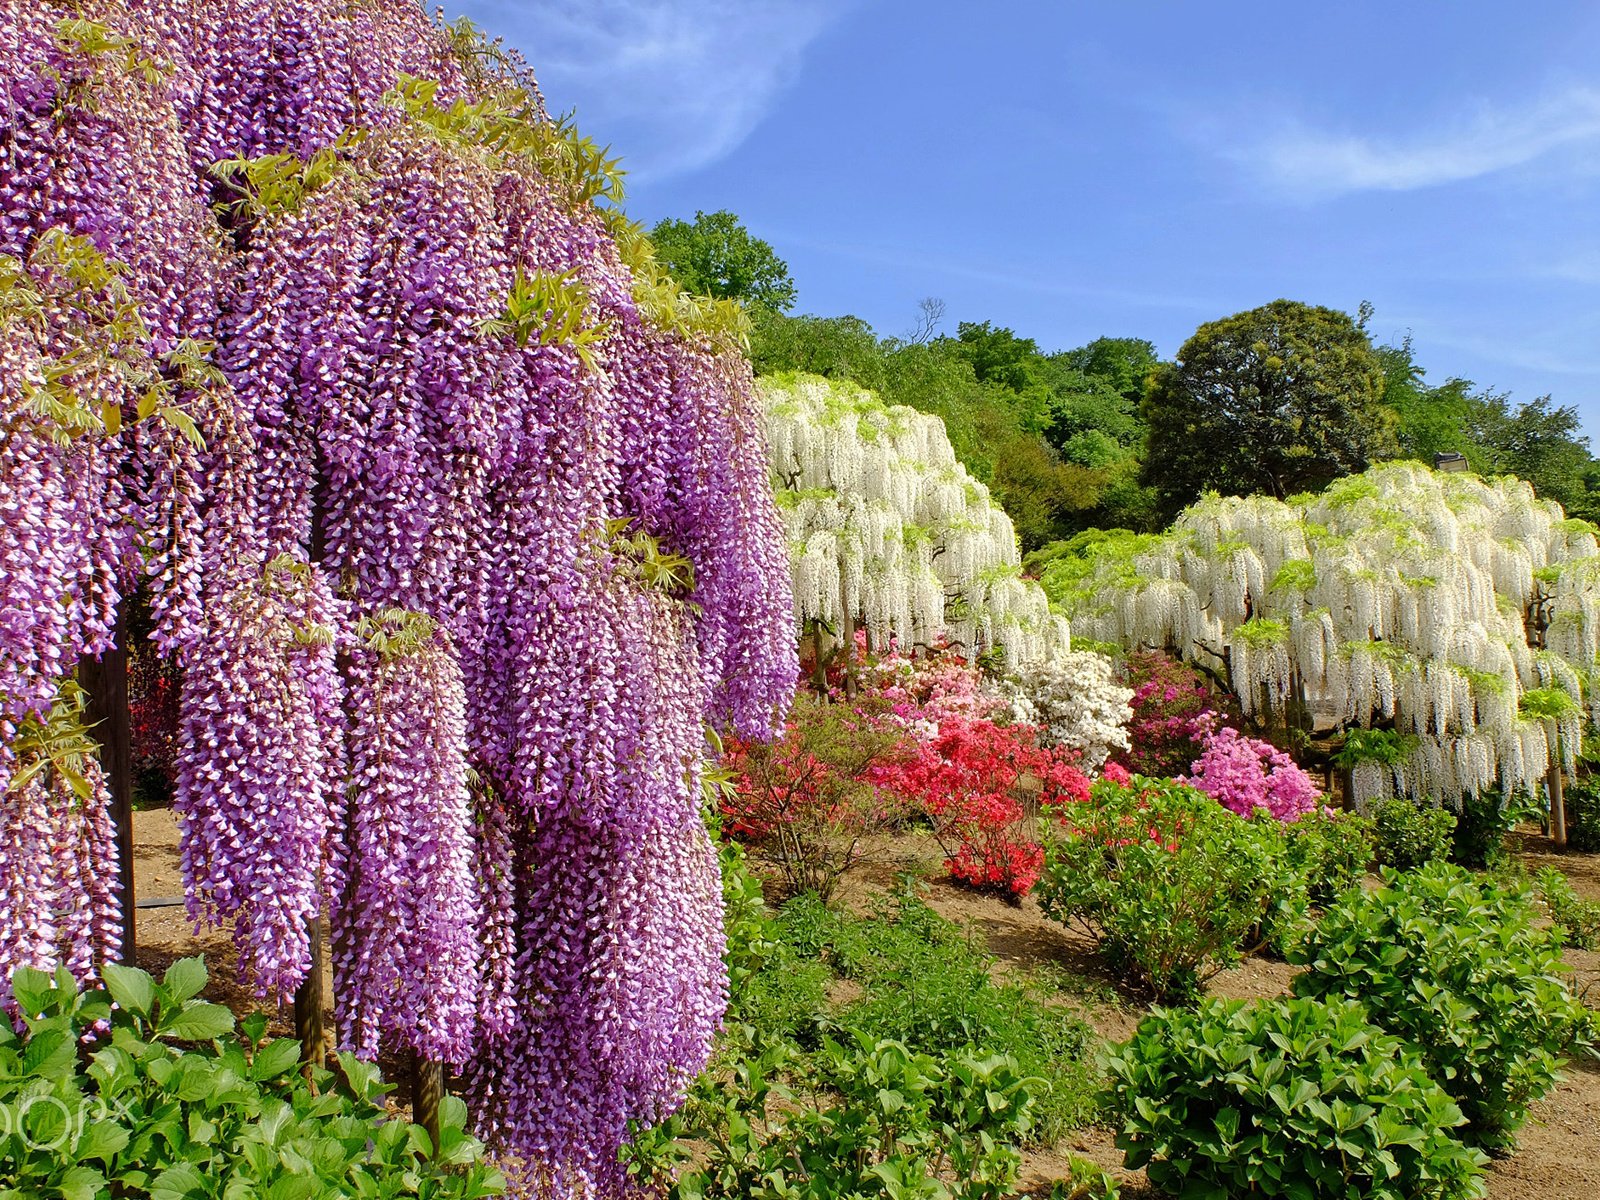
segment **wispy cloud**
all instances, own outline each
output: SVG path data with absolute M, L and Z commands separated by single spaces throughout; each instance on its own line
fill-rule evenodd
M 760 122 L 799 70 L 805 51 L 852 0 L 457 0 L 456 6 L 524 51 L 554 109 L 576 106 L 581 128 L 602 128 L 622 152 L 631 174 L 657 177 L 687 172 L 713 163 L 736 149 Z
M 1481 107 L 1467 117 L 1407 137 L 1392 139 L 1315 129 L 1301 122 L 1289 122 L 1262 141 L 1248 146 L 1229 145 L 1224 152 L 1259 172 L 1270 183 L 1294 192 L 1320 197 L 1358 191 L 1408 191 L 1472 179 L 1522 166 L 1562 150 L 1600 144 L 1600 90 L 1580 85 L 1519 106 L 1497 109 Z

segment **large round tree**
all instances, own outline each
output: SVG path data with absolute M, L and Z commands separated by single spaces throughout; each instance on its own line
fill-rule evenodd
M 1157 489 L 1169 517 L 1208 489 L 1231 495 L 1266 494 L 1278 498 L 1321 488 L 1339 476 L 1361 470 L 1393 449 L 1392 416 L 1381 403 L 1384 384 L 1382 365 L 1365 332 L 1347 313 L 1286 300 L 1279 301 L 1201 326 L 1181 348 L 1176 362 L 1158 368 L 1147 391 L 1143 412 L 1149 429 L 1143 480 Z

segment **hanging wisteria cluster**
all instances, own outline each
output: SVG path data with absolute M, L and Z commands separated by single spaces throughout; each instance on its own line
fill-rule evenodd
M 437 29 L 414 0 L 0 0 L 0 534 L 0 829 L 0 888 L 0 969 L 61 959 L 84 973 L 117 951 L 103 780 L 83 751 L 73 667 L 113 644 L 118 607 L 137 592 L 150 604 L 157 644 L 183 667 L 177 797 L 185 875 L 196 920 L 231 920 L 243 969 L 264 994 L 284 996 L 309 972 L 308 918 L 331 916 L 339 1035 L 358 1052 L 405 1047 L 459 1065 L 479 1119 L 531 1196 L 612 1195 L 624 1188 L 616 1153 L 630 1120 L 659 1119 L 705 1061 L 724 999 L 718 866 L 699 809 L 706 723 L 763 735 L 779 721 L 797 672 L 783 526 L 771 499 L 761 408 L 738 346 L 741 313 L 680 295 L 615 208 L 621 178 L 605 155 L 545 109 L 513 57 L 459 29 Z
M 1489 480 L 1396 462 L 1341 481 L 1320 495 L 1284 503 L 1265 497 L 1201 499 L 1162 536 L 1114 535 L 1047 568 L 1042 582 L 1083 635 L 1132 647 L 1157 647 L 1228 672 L 1246 713 L 1299 705 L 1322 727 L 1392 726 L 1397 736 L 1353 770 L 1358 801 L 1396 792 L 1453 803 L 1497 783 L 1509 790 L 1533 790 L 1558 755 L 1570 767 L 1580 742 L 1585 686 L 1600 650 L 1600 565 L 1595 530 L 1513 478 Z
M 788 534 L 794 583 L 795 619 L 802 626 L 816 618 L 839 630 L 848 614 L 860 619 L 876 646 L 909 648 L 945 638 L 974 656 L 998 646 L 1012 665 L 1042 661 L 1069 648 L 1069 629 L 1036 584 L 1022 577 L 1017 542 L 1010 519 L 956 459 L 940 418 L 903 406 L 888 406 L 855 385 L 803 374 L 762 378 L 773 478 Z

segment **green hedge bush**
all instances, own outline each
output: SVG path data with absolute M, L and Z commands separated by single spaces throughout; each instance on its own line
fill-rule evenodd
M 903 1043 L 858 1034 L 842 1041 L 825 1040 L 820 1054 L 800 1061 L 782 1041 L 748 1046 L 719 1085 L 696 1088 L 684 1110 L 653 1129 L 638 1132 L 626 1153 L 629 1171 L 648 1193 L 684 1200 L 838 1200 L 845 1197 L 921 1200 L 997 1200 L 1015 1195 L 1021 1156 L 1016 1147 L 1032 1126 L 1032 1094 L 1044 1081 L 1022 1077 L 1014 1060 L 1004 1056 L 935 1056 L 911 1052 Z
M 1046 914 L 1059 921 L 1076 921 L 1097 939 L 1114 965 L 1157 998 L 1195 996 L 1206 977 L 1238 961 L 1244 943 L 1298 918 L 1306 906 L 1303 879 L 1292 866 L 1283 827 L 1269 818 L 1243 819 L 1197 789 L 1172 781 L 1133 776 L 1128 787 L 1105 781 L 1095 784 L 1090 801 L 1055 809 L 1044 830 L 1045 868 L 1035 894 Z
M 1463 1146 L 1451 1133 L 1466 1120 L 1458 1106 L 1427 1074 L 1415 1049 L 1371 1025 L 1360 1003 L 1297 998 L 1256 1002 L 1205 1000 L 1196 1011 L 1156 1009 L 1110 1057 L 1111 1094 L 1122 1125 L 1116 1139 L 1129 1168 L 1145 1167 L 1155 1186 L 1189 1200 L 1220 1200 L 1248 1196 L 1319 1200 L 1459 1200 L 1484 1195 L 1481 1153 Z
M 1420 805 L 1410 799 L 1395 797 L 1380 802 L 1374 809 L 1378 863 L 1400 870 L 1408 870 L 1449 856 L 1457 820 L 1456 814 L 1442 808 Z
M 1532 1103 L 1554 1086 L 1560 1055 L 1582 1027 L 1583 1012 L 1566 985 L 1559 932 L 1535 926 L 1539 914 L 1526 882 L 1478 878 L 1451 864 L 1435 863 L 1406 874 L 1385 870 L 1385 886 L 1373 892 L 1349 891 L 1327 911 L 1295 959 L 1309 967 L 1293 982 L 1296 995 L 1328 999 L 1347 998 L 1365 1003 L 1376 1025 L 1418 1047 L 1430 1072 L 1459 1103 L 1469 1122 L 1466 1136 L 1478 1145 L 1506 1146 Z
M 341 1054 L 339 1073 L 314 1069 L 309 1080 L 301 1072 L 298 1041 L 265 1038 L 266 1017 L 256 1013 L 237 1026 L 229 1009 L 196 999 L 208 977 L 199 958 L 176 961 L 158 984 L 144 971 L 114 965 L 104 968 L 106 990 L 81 992 L 65 968 L 54 977 L 27 968 L 16 971 L 10 987 L 27 1025 L 21 1036 L 0 1019 L 0 1200 L 108 1200 L 113 1197 L 333 1200 L 352 1198 L 467 1200 L 501 1194 L 505 1180 L 481 1161 L 482 1145 L 462 1131 L 467 1111 L 459 1099 L 445 1098 L 437 1152 L 423 1128 L 386 1114 L 381 1099 L 388 1090 L 375 1066 Z

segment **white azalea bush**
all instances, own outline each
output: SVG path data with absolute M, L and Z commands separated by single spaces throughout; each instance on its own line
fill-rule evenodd
M 1098 769 L 1114 751 L 1130 749 L 1128 726 L 1132 718 L 1133 691 L 1121 683 L 1116 662 L 1107 655 L 1090 651 L 1069 651 L 1042 662 L 1025 665 L 995 685 L 1006 701 L 1012 720 L 1038 727 L 1041 744 L 1079 751 L 1085 767 Z

